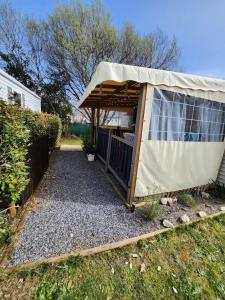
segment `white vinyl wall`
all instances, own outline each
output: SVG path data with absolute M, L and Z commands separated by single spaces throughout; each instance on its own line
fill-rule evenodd
M 181 190 L 207 184 L 212 180 L 216 180 L 223 155 L 225 147 L 224 138 L 221 133 L 222 131 L 218 124 L 222 122 L 222 126 L 224 126 L 224 110 L 225 97 L 217 97 L 217 93 L 213 94 L 212 92 L 183 89 L 175 87 L 157 86 L 157 89 L 177 93 L 182 93 L 178 97 L 183 95 L 187 96 L 185 105 L 182 104 L 182 98 L 180 104 L 185 111 L 186 116 L 192 112 L 192 116 L 185 125 L 182 119 L 178 126 L 177 121 L 181 116 L 181 112 L 175 99 L 173 105 L 173 114 L 174 122 L 170 122 L 166 123 L 162 117 L 156 120 L 157 124 L 156 126 L 152 119 L 152 112 L 158 111 L 157 104 L 153 109 L 154 97 L 154 86 L 148 84 L 147 97 L 146 102 L 141 146 L 136 185 L 135 196 L 140 197 L 158 193 L 168 192 Z M 213 106 L 213 118 L 211 112 L 206 114 L 209 108 L 207 105 Z M 169 116 L 170 112 L 161 106 L 161 111 L 164 110 L 164 115 Z M 213 126 L 204 128 L 204 126 L 213 122 Z M 210 119 L 198 120 L 201 118 L 206 118 L 207 114 Z M 198 103 L 195 107 L 192 102 L 194 98 L 194 103 Z M 221 117 L 221 106 L 222 108 L 222 120 Z M 188 132 L 187 125 L 190 128 Z M 172 107 L 171 104 L 167 107 Z M 201 134 L 196 132 L 200 132 L 201 127 Z M 190 101 L 190 108 L 188 101 Z M 207 99 L 212 101 L 211 103 Z
M 4 71 L 0 70 L 0 99 L 2 99 L 9 103 L 9 94 L 15 92 L 20 95 L 21 95 L 21 106 L 27 108 L 31 109 L 33 111 L 41 112 L 41 98 L 34 93 L 19 82 L 11 76 L 4 72 Z

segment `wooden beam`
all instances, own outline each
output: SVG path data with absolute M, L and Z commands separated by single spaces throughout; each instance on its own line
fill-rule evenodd
M 109 167 L 110 158 L 111 150 L 112 133 L 112 129 L 109 129 L 108 139 L 107 152 L 106 163 L 105 167 L 105 171 L 107 171 Z
M 136 119 L 135 134 L 134 147 L 133 151 L 131 168 L 130 181 L 130 188 L 127 196 L 128 204 L 132 205 L 132 203 L 134 196 L 136 184 L 138 167 L 140 151 L 140 149 L 142 134 L 144 116 L 146 99 L 147 89 L 147 84 L 145 83 L 141 85 L 141 91 L 138 102 L 137 118 Z
M 92 108 L 91 111 L 91 144 L 94 144 L 95 140 L 95 132 L 94 128 L 95 122 L 95 108 Z
M 96 119 L 96 134 L 95 132 L 96 136 L 96 146 L 98 142 L 98 134 L 100 119 L 100 108 L 97 108 Z
M 126 84 L 124 85 L 118 85 L 114 84 L 116 85 L 106 84 L 102 84 L 101 88 L 100 85 L 97 85 L 96 88 L 98 89 L 102 88 L 103 91 L 104 87 L 106 89 L 111 89 L 118 90 L 122 91 L 122 90 L 126 89 Z M 130 84 L 129 87 L 130 90 L 135 90 L 139 91 L 140 87 L 139 84 L 140 86 L 140 84 L 136 82 L 131 82 L 134 84 Z

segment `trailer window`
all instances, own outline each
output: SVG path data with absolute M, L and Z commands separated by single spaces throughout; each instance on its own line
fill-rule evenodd
M 220 102 L 206 100 L 206 99 L 190 96 L 179 93 L 163 90 L 155 88 L 150 127 L 149 139 L 154 140 L 181 141 L 190 141 L 219 142 L 223 142 L 225 137 L 225 104 Z

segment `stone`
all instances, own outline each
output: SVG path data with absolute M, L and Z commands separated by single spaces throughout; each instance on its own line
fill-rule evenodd
M 199 211 L 197 214 L 198 216 L 202 218 L 203 217 L 207 216 L 206 212 L 202 211 Z
M 169 198 L 167 203 L 169 206 L 173 206 L 173 205 L 177 204 L 177 198 L 175 197 L 173 198 Z
M 163 205 L 167 205 L 168 201 L 169 198 L 166 198 L 164 197 L 160 199 L 160 203 Z
M 203 199 L 210 199 L 210 194 L 205 192 L 202 192 L 201 195 Z
M 221 206 L 223 207 L 220 207 L 220 211 L 225 211 L 225 206 Z
M 146 267 L 145 263 L 141 263 L 140 268 L 140 273 L 144 273 L 146 271 Z
M 134 258 L 138 258 L 138 254 L 132 254 L 130 255 Z
M 163 205 L 170 205 L 170 206 L 177 203 L 177 199 L 175 196 L 174 198 L 170 197 L 163 197 L 160 199 L 160 203 Z
M 180 216 L 179 221 L 182 223 L 186 223 L 190 222 L 190 219 L 188 215 L 184 214 L 185 215 Z
M 166 219 L 165 218 L 162 222 L 163 226 L 167 228 L 174 228 L 174 226 L 171 222 Z

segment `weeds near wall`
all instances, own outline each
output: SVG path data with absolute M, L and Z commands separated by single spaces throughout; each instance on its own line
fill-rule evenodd
M 147 221 L 151 221 L 153 220 L 160 215 L 161 210 L 159 200 L 160 197 L 157 195 L 153 195 L 151 196 L 145 197 L 145 202 L 147 203 L 143 206 L 138 208 L 137 210 L 137 214 L 141 217 Z

